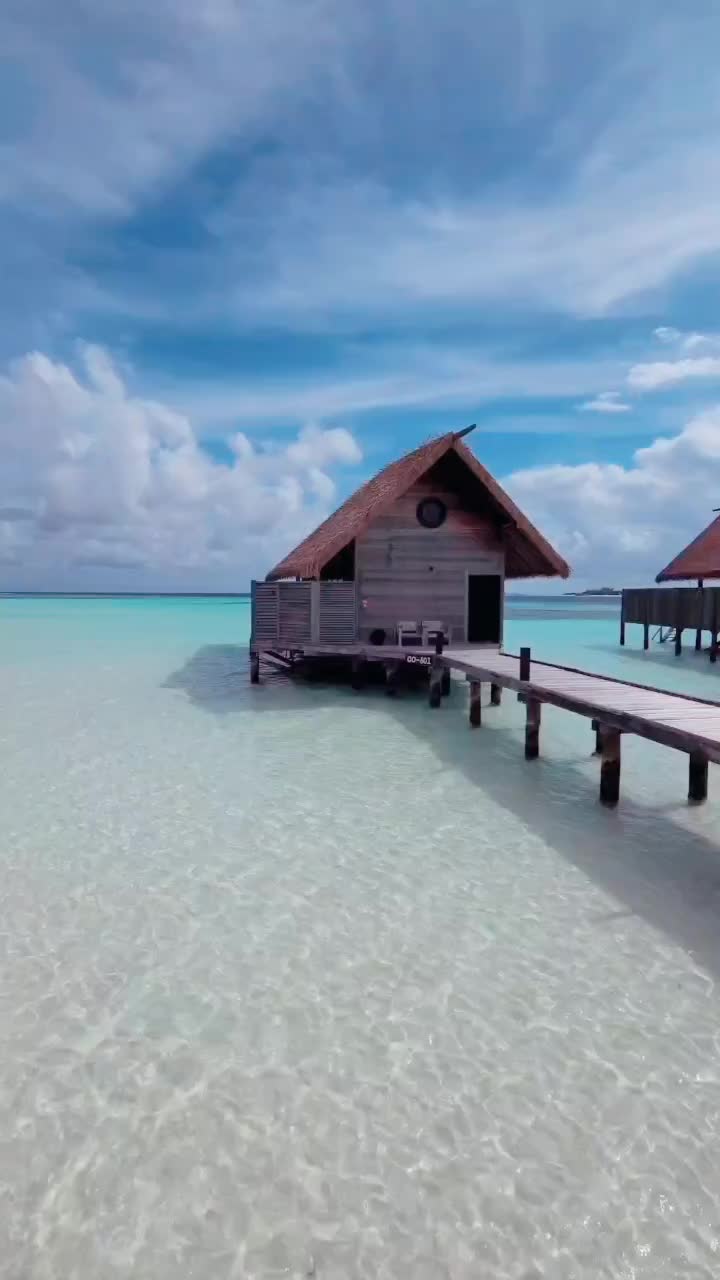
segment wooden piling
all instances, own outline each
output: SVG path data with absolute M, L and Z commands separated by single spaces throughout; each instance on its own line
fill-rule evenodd
M 528 696 L 526 706 L 525 756 L 526 760 L 537 759 L 539 752 L 539 740 L 541 717 L 541 702 L 535 698 Z
M 441 689 L 441 695 L 445 697 L 449 696 L 451 689 L 451 672 L 449 667 L 444 667 L 442 672 Z
M 353 690 L 358 691 L 362 690 L 364 686 L 365 663 L 361 658 L 357 657 L 352 660 L 351 675 L 351 686 Z
M 251 683 L 256 685 L 260 683 L 260 663 L 259 654 L 255 652 L 251 652 L 250 657 L 250 677 Z
M 689 752 L 689 769 L 688 800 L 692 803 L 701 803 L 706 800 L 708 787 L 708 760 L 704 753 L 700 751 Z
M 469 723 L 472 728 L 480 727 L 482 722 L 481 696 L 482 690 L 482 684 L 478 681 L 470 681 Z
M 625 643 L 625 592 L 623 591 L 621 599 L 620 626 L 620 645 L 624 647 Z
M 491 705 L 496 706 L 501 705 L 502 697 L 502 686 L 495 683 L 491 683 L 490 698 Z
M 592 720 L 591 727 L 595 734 L 595 742 L 594 755 L 600 755 L 602 750 L 602 732 L 600 723 L 596 720 Z
M 529 647 L 523 647 L 520 649 L 519 672 L 519 677 L 521 681 L 528 681 L 530 677 L 531 651 Z
M 621 763 L 621 736 L 620 731 L 608 726 L 601 728 L 601 755 L 600 802 L 609 807 L 617 805 L 619 798 Z
M 683 613 L 682 597 L 679 592 L 676 595 L 676 622 L 674 651 L 676 656 L 680 656 L 682 652 Z
M 649 623 L 645 622 L 643 626 L 643 648 L 646 652 L 649 648 Z
M 400 663 L 396 662 L 387 662 L 385 665 L 385 670 L 386 686 L 385 691 L 387 696 L 393 697 L 397 696 L 400 671 Z
M 430 671 L 429 704 L 431 708 L 436 708 L 441 705 L 442 691 L 443 664 L 434 660 Z
M 697 583 L 698 589 L 700 596 L 700 614 L 701 626 L 696 630 L 695 639 L 695 651 L 701 651 L 702 647 L 702 623 L 704 620 L 704 582 L 701 577 Z

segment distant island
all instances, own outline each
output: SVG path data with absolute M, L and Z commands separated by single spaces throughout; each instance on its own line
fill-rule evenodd
M 602 587 L 595 589 L 587 589 L 583 591 L 575 592 L 567 592 L 566 595 L 571 596 L 619 596 L 622 594 L 621 590 L 608 587 Z

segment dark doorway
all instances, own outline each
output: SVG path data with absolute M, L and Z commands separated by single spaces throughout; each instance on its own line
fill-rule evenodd
M 468 578 L 467 623 L 467 643 L 478 643 L 499 644 L 501 636 L 501 577 L 497 575 L 480 575 L 470 574 Z

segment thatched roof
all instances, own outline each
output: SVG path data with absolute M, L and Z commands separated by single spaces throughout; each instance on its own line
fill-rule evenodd
M 720 516 L 718 516 L 682 551 L 657 575 L 656 582 L 720 577 Z
M 419 447 L 388 465 L 347 499 L 342 505 L 267 575 L 267 580 L 287 578 L 318 578 L 326 565 L 427 472 L 444 458 L 455 455 L 469 475 L 479 510 L 490 510 L 503 525 L 506 554 L 506 577 L 558 576 L 569 577 L 569 566 L 522 513 L 461 439 L 472 427 L 464 431 L 447 433 Z

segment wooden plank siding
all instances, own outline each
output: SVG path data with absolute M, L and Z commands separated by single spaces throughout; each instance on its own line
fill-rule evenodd
M 382 516 L 377 519 L 356 542 L 356 571 L 359 601 L 359 638 L 365 642 L 374 628 L 382 628 L 392 635 L 399 620 L 437 619 L 452 627 L 452 642 L 466 639 L 466 586 L 468 574 L 504 574 L 504 550 L 498 526 L 489 519 L 464 509 L 459 495 L 424 480 L 417 483 Z M 448 508 L 447 519 L 439 529 L 426 529 L 416 520 L 417 503 L 424 497 L 440 497 Z
M 720 588 L 680 587 L 676 588 L 659 587 L 655 588 L 628 588 L 623 591 L 623 614 L 626 623 L 647 623 L 651 626 L 674 628 L 679 625 L 683 628 L 714 631 L 714 617 L 720 617 Z

